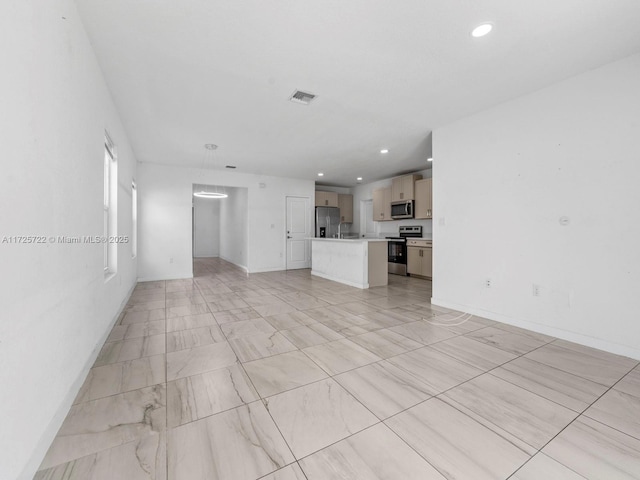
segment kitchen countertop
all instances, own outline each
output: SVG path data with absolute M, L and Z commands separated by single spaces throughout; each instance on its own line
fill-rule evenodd
M 369 238 L 356 238 L 352 239 L 342 238 L 332 238 L 312 237 L 311 240 L 319 241 L 340 242 L 347 242 L 351 243 L 362 242 L 387 242 L 387 239 Z

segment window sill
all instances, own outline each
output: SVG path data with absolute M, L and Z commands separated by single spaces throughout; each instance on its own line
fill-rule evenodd
M 111 271 L 107 271 L 104 275 L 104 282 L 105 284 L 110 280 L 116 276 L 116 273 Z

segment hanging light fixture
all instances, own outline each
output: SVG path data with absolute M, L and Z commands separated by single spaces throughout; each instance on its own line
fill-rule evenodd
M 200 185 L 200 190 L 192 194 L 196 197 L 203 198 L 227 198 L 228 196 L 224 190 L 224 187 L 222 187 L 222 192 L 218 191 L 218 187 L 214 186 L 215 191 L 210 191 L 208 185 Z M 210 157 L 211 161 L 210 163 L 213 163 L 213 151 L 217 149 L 217 145 L 213 144 L 204 144 L 206 150 L 203 159 L 201 176 L 204 180 L 205 165 L 207 162 L 207 158 Z

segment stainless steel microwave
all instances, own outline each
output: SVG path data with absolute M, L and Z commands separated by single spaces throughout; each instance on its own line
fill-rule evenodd
M 413 200 L 408 201 L 391 202 L 391 217 L 394 219 L 399 219 L 414 218 L 414 204 Z

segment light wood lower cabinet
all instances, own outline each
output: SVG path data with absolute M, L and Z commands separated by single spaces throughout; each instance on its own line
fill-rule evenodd
M 415 275 L 425 277 L 432 278 L 432 245 L 431 241 L 425 240 L 408 240 L 407 255 L 407 272 L 411 275 Z

